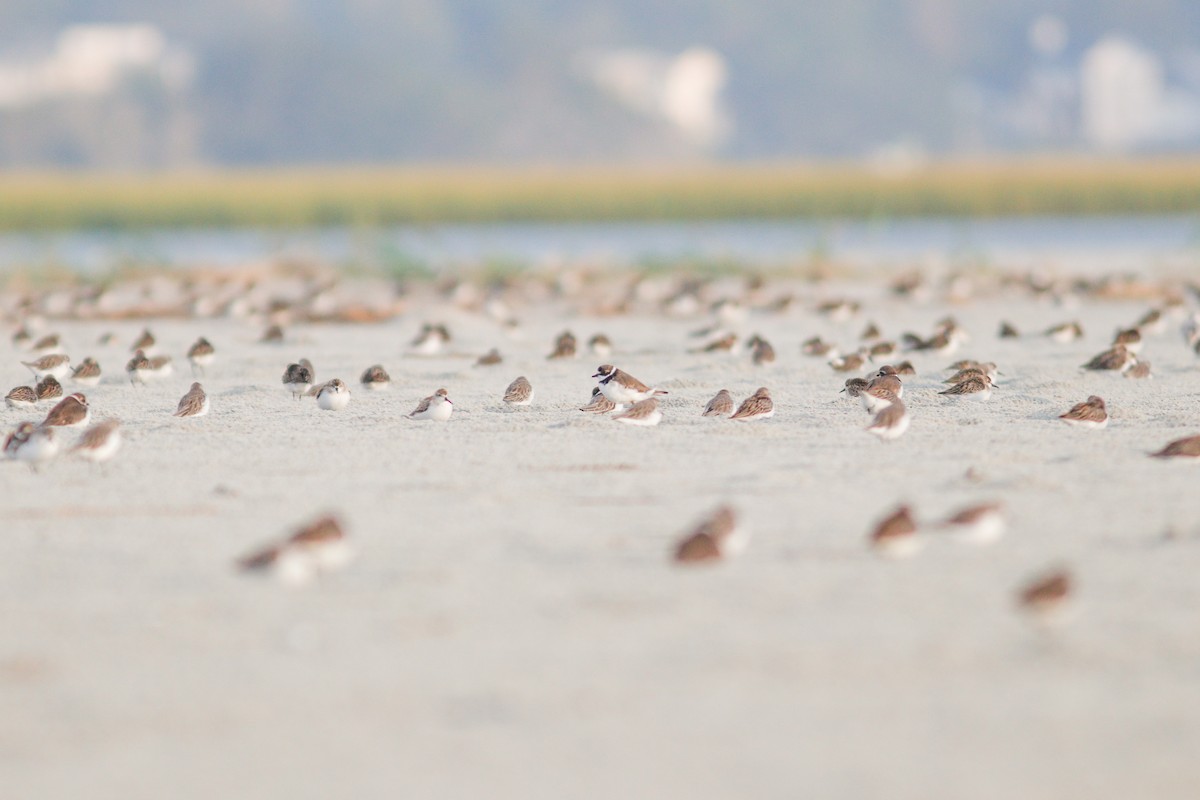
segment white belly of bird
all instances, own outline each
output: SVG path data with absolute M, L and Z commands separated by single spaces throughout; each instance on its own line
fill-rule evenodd
M 20 461 L 39 463 L 52 459 L 59 452 L 59 444 L 56 439 L 43 435 L 34 435 L 17 450 L 15 458 Z
M 663 416 L 661 411 L 657 409 L 644 417 L 638 418 L 620 417 L 616 420 L 630 425 L 646 427 L 655 426 L 661 422 Z
M 317 403 L 320 408 L 324 410 L 340 411 L 346 407 L 350 400 L 350 396 L 349 392 L 335 392 L 331 390 L 326 390 L 317 395 Z
M 362 384 L 367 391 L 382 391 L 390 388 L 390 383 L 385 381 L 375 381 Z
M 413 415 L 413 419 L 423 420 L 440 421 L 444 422 L 450 418 L 453 411 L 453 404 L 449 402 L 433 403 L 424 411 Z
M 866 411 L 873 414 L 891 405 L 892 401 L 886 398 L 876 396 L 864 391 L 860 396 L 863 405 Z
M 192 356 L 190 360 L 192 364 L 203 367 L 213 364 L 215 354 L 210 353 L 208 354 L 203 354 Z
M 895 425 L 889 426 L 869 427 L 868 431 L 885 440 L 895 440 L 904 434 L 908 429 L 910 422 L 910 418 L 906 415 L 898 420 Z
M 90 376 L 86 377 L 74 377 L 73 380 L 78 385 L 91 388 L 97 386 L 100 381 L 100 376 Z
M 206 395 L 202 402 L 200 409 L 196 413 L 192 415 L 196 417 L 205 416 L 209 412 L 210 408 L 210 403 L 209 399 Z
M 1105 428 L 1108 423 L 1108 417 L 1105 417 L 1102 421 L 1063 419 L 1063 421 L 1072 426 L 1085 429 L 1096 430 Z
M 601 392 L 604 396 L 614 403 L 621 404 L 631 404 L 648 398 L 653 395 L 653 390 L 643 392 L 628 388 L 615 381 L 610 381 L 599 384 Z
M 511 400 L 507 401 L 509 405 L 516 406 L 527 406 L 532 403 L 534 396 L 532 390 L 526 398 L 519 400 Z
M 438 353 L 442 348 L 443 342 L 440 337 L 432 336 L 424 339 L 411 347 L 411 352 L 418 355 L 433 355 Z
M 1000 513 L 984 515 L 974 522 L 969 524 L 957 524 L 952 527 L 954 538 L 965 543 L 978 544 L 987 544 L 996 541 L 1003 535 L 1005 528 L 1005 521 Z
M 747 421 L 770 418 L 774 416 L 775 411 L 773 407 L 770 410 L 748 416 L 733 418 L 737 421 Z
M 284 384 L 285 388 L 292 394 L 305 394 L 311 387 L 311 383 L 305 382 L 290 382 Z
M 70 370 L 69 362 L 48 369 L 42 370 L 35 370 L 35 374 L 40 381 L 47 376 L 51 376 L 60 381 L 66 377 Z
M 889 538 L 884 541 L 875 543 L 875 550 L 882 556 L 894 559 L 907 558 L 913 556 L 923 548 L 925 542 L 917 533 L 900 537 Z
M 11 398 L 6 398 L 6 405 L 10 408 L 23 409 L 32 408 L 36 405 L 36 401 L 28 401 Z
M 122 443 L 120 432 L 115 432 L 110 434 L 103 444 L 95 448 L 87 448 L 78 450 L 77 453 L 83 459 L 94 463 L 98 463 L 106 461 L 113 457 L 120 448 Z

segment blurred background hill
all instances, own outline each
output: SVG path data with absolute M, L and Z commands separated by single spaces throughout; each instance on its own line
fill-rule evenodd
M 938 156 L 1026 153 L 1179 153 L 1200 145 L 1200 4 L 1192 0 L 1063 0 L 865 0 L 853 3 L 619 1 L 407 1 L 219 0 L 190 4 L 140 0 L 0 0 L 0 167 L 155 168 L 440 161 L 689 163 L 711 161 L 848 158 L 903 164 Z

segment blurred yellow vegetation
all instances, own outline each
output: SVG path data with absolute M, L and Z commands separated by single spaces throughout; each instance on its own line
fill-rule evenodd
M 890 171 L 857 164 L 758 164 L 660 168 L 614 167 L 484 167 L 447 166 L 257 170 L 222 170 L 144 174 L 7 173 L 0 175 L 0 230 L 230 226 L 315 226 L 527 221 L 614 221 L 813 217 L 974 216 L 1183 213 L 1200 210 L 1200 158 L 1126 161 L 1032 159 L 984 162 L 947 162 Z

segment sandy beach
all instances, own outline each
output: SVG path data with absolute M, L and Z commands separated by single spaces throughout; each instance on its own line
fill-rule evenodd
M 784 314 L 753 311 L 735 329 L 765 335 L 780 356 L 773 366 L 753 366 L 747 354 L 690 354 L 706 314 L 595 316 L 564 300 L 519 309 L 519 339 L 487 316 L 430 295 L 380 324 L 291 324 L 282 344 L 260 344 L 261 319 L 45 320 L 75 360 L 94 355 L 106 374 L 87 394 L 95 419 L 120 418 L 127 442 L 114 461 L 97 467 L 63 456 L 35 475 L 21 463 L 0 462 L 0 781 L 8 798 L 646 797 L 1023 798 L 1194 798 L 1200 775 L 1200 512 L 1199 469 L 1146 457 L 1171 440 L 1200 433 L 1200 359 L 1181 342 L 1178 316 L 1144 345 L 1152 380 L 1078 369 L 1154 303 L 1086 298 L 1072 307 L 1003 292 L 955 303 L 895 298 L 881 281 L 795 286 L 798 302 Z M 919 374 L 904 381 L 912 428 L 889 444 L 863 431 L 870 419 L 823 359 L 801 355 L 799 343 L 816 334 L 851 347 L 869 320 L 888 337 L 928 329 L 951 312 L 972 337 L 955 356 L 909 353 Z M 298 588 L 236 570 L 235 560 L 326 512 L 339 515 L 358 553 L 350 567 Z M 973 502 L 1003 502 L 1008 534 L 991 547 L 969 547 L 930 530 L 924 550 L 905 562 L 882 559 L 867 546 L 873 524 L 903 501 L 927 524 Z M 641 430 L 583 413 L 597 365 L 608 361 L 664 391 L 662 425 Z M 744 555 L 710 566 L 683 569 L 669 561 L 673 545 L 720 502 L 731 503 L 754 534 Z M 1015 590 L 1032 575 L 1061 564 L 1077 579 L 1074 616 L 1061 630 L 1040 631 L 1015 610 Z M 312 399 L 293 401 L 279 381 L 285 365 L 307 356 L 321 381 L 340 376 L 354 393 L 346 411 L 321 412 Z M 964 356 L 997 362 L 1002 373 L 991 400 L 973 405 L 938 396 L 946 365 Z M 148 324 L 177 365 L 172 378 L 133 388 L 122 373 L 134 337 Z M 198 420 L 171 417 L 192 378 L 183 353 L 202 334 L 218 353 L 203 380 L 213 410 Z M 775 417 L 747 423 L 699 417 L 705 402 L 722 387 L 741 400 L 762 385 L 773 390 Z M 545 360 L 561 330 L 612 337 L 612 357 Z M 1112 423 L 1103 431 L 1074 430 L 1056 417 L 1094 393 L 1107 400 Z M 406 348 L 423 321 L 443 321 L 455 335 L 444 356 L 412 357 Z M 456 411 L 445 425 L 403 418 L 439 387 L 447 387 Z M 846 295 L 864 303 L 859 316 L 839 324 L 812 311 L 817 300 Z M 20 349 L 0 341 L 2 389 L 30 382 Z M 515 376 L 526 375 L 537 393 L 529 409 L 506 408 L 499 398 Z M 1058 345 L 1038 333 L 1071 318 L 1083 322 L 1084 339 Z M 390 391 L 364 392 L 357 376 L 377 362 L 392 374 Z M 3 430 L 45 414 L 0 408 Z M 472 366 L 492 346 L 506 358 L 496 367 Z M 1026 335 L 998 340 L 1002 319 Z

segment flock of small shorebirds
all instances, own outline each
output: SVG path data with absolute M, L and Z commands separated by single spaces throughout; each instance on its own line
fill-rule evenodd
M 37 356 L 22 363 L 33 373 L 36 385 L 12 388 L 4 400 L 10 409 L 30 409 L 51 400 L 58 400 L 41 422 L 22 422 L 6 438 L 3 451 L 9 459 L 25 462 L 35 471 L 60 453 L 59 430 L 85 428 L 69 452 L 95 464 L 112 459 L 122 445 L 120 422 L 108 419 L 92 426 L 88 400 L 81 391 L 64 396 L 63 379 L 89 388 L 101 382 L 101 366 L 90 357 L 73 366 L 56 333 L 36 337 L 24 323 L 13 336 L 13 343 Z M 242 568 L 267 571 L 292 584 L 347 564 L 353 553 L 339 520 L 329 515 L 238 561 Z M 953 317 L 946 317 L 925 337 L 908 332 L 896 341 L 885 340 L 873 323 L 860 334 L 861 346 L 846 354 L 817 336 L 802 343 L 804 354 L 825 359 L 836 372 L 861 374 L 868 364 L 913 351 L 949 357 L 968 337 Z M 886 441 L 900 438 L 910 426 L 902 379 L 917 372 L 905 359 L 845 380 L 843 393 L 859 400 L 872 419 L 866 430 Z M 668 392 L 650 386 L 611 364 L 602 364 L 592 376 L 598 381 L 583 412 L 604 415 L 631 426 L 655 426 L 664 418 L 657 399 Z M 1087 370 L 1113 371 L 1134 379 L 1151 377 L 1151 365 L 1139 357 L 1145 338 L 1163 332 L 1170 313 L 1183 314 L 1181 302 L 1150 310 L 1133 325 L 1117 332 L 1111 346 L 1081 366 Z M 687 564 L 710 562 L 731 556 L 744 547 L 747 539 L 731 507 L 721 506 L 676 545 L 673 560 Z M 349 406 L 349 385 L 337 378 L 317 384 L 313 364 L 303 359 L 286 366 L 281 382 L 293 398 L 313 397 L 321 410 L 340 411 Z M 1018 591 L 1019 606 L 1048 622 L 1062 617 L 1072 593 L 1072 576 L 1065 570 L 1056 570 L 1032 580 Z M 999 374 L 996 363 L 965 360 L 950 364 L 942 395 L 958 401 L 988 401 Z M 880 522 L 868 539 L 881 555 L 900 557 L 914 554 L 923 542 L 910 508 L 902 505 Z M 964 508 L 941 524 L 963 539 L 985 544 L 1001 536 L 1006 525 L 1002 505 L 990 503 Z M 738 405 L 724 388 L 705 405 L 700 415 L 748 422 L 773 417 L 775 408 L 768 387 L 761 387 Z M 158 353 L 154 334 L 146 328 L 132 346 L 125 373 L 133 386 L 173 374 L 172 358 Z M 732 352 L 739 342 L 726 323 L 738 311 L 736 301 L 720 300 L 711 307 L 718 324 L 694 333 L 709 340 L 692 352 Z M 1092 395 L 1059 416 L 1066 424 L 1099 430 L 1109 423 L 1104 399 Z M 446 422 L 455 408 L 443 387 L 419 402 L 408 419 Z M 436 355 L 452 339 L 446 325 L 425 324 L 409 350 L 416 355 Z M 210 411 L 209 398 L 197 380 L 178 402 L 176 418 L 202 417 Z M 1200 463 L 1199 435 L 1173 441 L 1150 456 Z M 195 378 L 215 361 L 216 349 L 201 337 L 186 352 Z M 521 375 L 506 388 L 502 402 L 515 407 L 532 405 L 535 387 Z M 856 301 L 836 300 L 820 304 L 816 311 L 840 322 L 851 318 L 861 309 Z M 388 389 L 391 379 L 381 364 L 364 370 L 359 381 L 368 392 Z M 757 334 L 744 343 L 756 365 L 775 362 L 775 349 Z M 580 345 L 569 330 L 556 337 L 549 359 L 576 358 Z M 1200 356 L 1200 312 L 1186 315 L 1181 328 L 1185 343 Z M 1079 322 L 1065 322 L 1042 333 L 1056 342 L 1071 342 L 1084 336 Z M 606 359 L 612 352 L 612 341 L 598 333 L 586 343 L 591 354 Z M 495 348 L 477 359 L 476 366 L 498 365 L 504 360 Z M 271 324 L 261 341 L 282 342 L 283 328 Z M 1009 323 L 1000 324 L 999 338 L 1016 338 L 1021 334 Z

